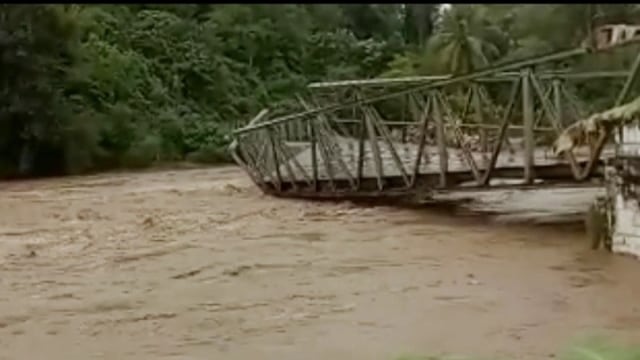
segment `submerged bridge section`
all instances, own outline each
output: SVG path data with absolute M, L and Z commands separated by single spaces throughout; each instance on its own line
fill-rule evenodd
M 312 198 L 366 198 L 393 197 L 426 198 L 436 192 L 503 187 L 531 187 L 591 184 L 601 177 L 604 163 L 613 156 L 613 148 L 607 144 L 611 128 L 603 128 L 586 136 L 578 134 L 580 146 L 559 156 L 554 153 L 554 141 L 565 128 L 593 112 L 625 100 L 635 79 L 640 61 L 636 61 L 631 71 L 572 72 L 551 70 L 554 66 L 591 53 L 602 53 L 632 42 L 595 49 L 581 48 L 501 65 L 470 74 L 459 76 L 400 78 L 311 84 L 307 96 L 298 98 L 298 108 L 289 109 L 294 114 L 280 115 L 264 110 L 244 127 L 236 130 L 230 150 L 235 160 L 264 192 L 278 196 Z M 580 91 L 585 85 L 593 87 L 621 86 L 620 96 L 607 104 L 588 104 L 580 100 Z

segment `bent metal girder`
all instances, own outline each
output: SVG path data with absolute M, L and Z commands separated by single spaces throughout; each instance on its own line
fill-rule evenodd
M 282 196 L 343 198 L 348 197 L 423 196 L 435 191 L 496 186 L 494 179 L 521 179 L 515 186 L 534 186 L 540 181 L 552 185 L 583 182 L 596 173 L 607 137 L 600 136 L 585 148 L 563 152 L 562 157 L 553 156 L 550 151 L 554 141 L 568 125 L 585 116 L 585 110 L 570 90 L 571 82 L 604 78 L 611 79 L 628 77 L 622 92 L 635 75 L 624 72 L 569 73 L 565 72 L 535 73 L 534 66 L 587 54 L 590 50 L 582 48 L 502 65 L 460 76 L 384 79 L 310 84 L 311 97 L 298 99 L 301 111 L 293 114 L 269 118 L 270 111 L 264 110 L 243 128 L 236 130 L 230 150 L 234 159 L 265 192 Z M 340 96 L 338 104 L 319 106 L 319 102 L 336 101 L 335 95 Z M 408 89 L 390 92 L 388 88 L 413 86 Z

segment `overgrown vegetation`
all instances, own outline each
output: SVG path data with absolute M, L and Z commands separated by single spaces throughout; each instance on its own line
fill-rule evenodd
M 606 22 L 632 22 L 637 13 L 637 5 L 612 4 L 556 5 L 455 5 L 444 12 L 437 4 L 253 5 L 188 4 L 178 5 L 29 5 L 0 5 L 1 96 L 0 121 L 0 177 L 74 173 L 122 167 L 144 166 L 159 161 L 194 160 L 214 162 L 226 161 L 225 135 L 240 120 L 246 119 L 263 108 L 288 101 L 311 81 L 427 74 L 464 73 L 500 60 L 511 59 L 579 45 L 589 30 L 594 16 Z
M 598 337 L 589 339 L 582 341 L 576 345 L 571 347 L 557 356 L 558 360 L 633 360 L 640 359 L 640 346 L 635 346 L 621 345 Z M 459 356 L 419 356 L 405 355 L 397 358 L 396 360 L 479 360 L 480 358 L 471 356 L 467 357 Z M 481 359 L 490 360 L 486 357 Z

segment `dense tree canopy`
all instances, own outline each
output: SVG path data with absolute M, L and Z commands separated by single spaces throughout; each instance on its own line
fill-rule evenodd
M 144 166 L 157 161 L 192 160 L 225 161 L 225 135 L 240 119 L 246 119 L 268 104 L 285 103 L 312 81 L 408 75 L 468 72 L 499 60 L 533 55 L 578 45 L 589 31 L 593 19 L 610 22 L 631 22 L 638 13 L 637 5 L 611 4 L 566 5 L 455 5 L 444 11 L 436 4 L 397 4 L 231 5 L 209 4 L 159 5 L 0 5 L 1 98 L 0 103 L 0 176 L 60 174 L 130 166 Z

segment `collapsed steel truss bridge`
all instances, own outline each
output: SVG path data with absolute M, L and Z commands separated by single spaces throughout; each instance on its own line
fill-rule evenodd
M 569 60 L 602 54 L 636 43 L 637 38 L 625 42 L 595 49 L 580 48 L 498 65 L 462 76 L 441 76 L 362 80 L 310 84 L 306 96 L 298 96 L 297 108 L 287 109 L 293 114 L 277 115 L 265 109 L 244 126 L 234 131 L 230 151 L 235 160 L 265 193 L 287 197 L 318 198 L 364 198 L 397 197 L 425 198 L 436 192 L 457 191 L 480 188 L 560 186 L 595 183 L 602 175 L 603 164 L 614 155 L 609 128 L 601 129 L 597 136 L 585 138 L 582 145 L 559 156 L 554 153 L 553 144 L 559 134 L 571 124 L 597 110 L 580 99 L 579 90 L 584 84 L 612 88 L 616 83 L 622 87 L 616 99 L 603 106 L 619 105 L 628 98 L 640 68 L 640 55 L 628 71 L 573 72 L 557 70 L 558 66 Z

